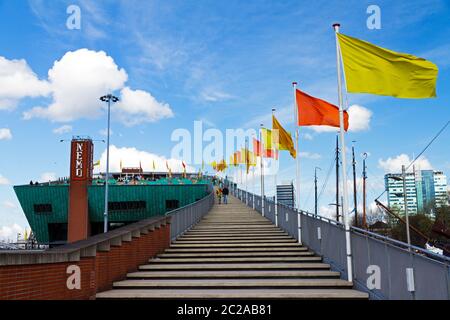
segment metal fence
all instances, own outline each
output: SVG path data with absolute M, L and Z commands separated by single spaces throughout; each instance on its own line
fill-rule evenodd
M 450 259 L 415 246 L 409 246 L 405 243 L 358 228 L 351 227 L 351 242 L 353 261 L 353 280 L 356 288 L 368 292 L 372 299 L 410 300 L 414 299 L 435 300 L 450 300 Z M 333 270 L 341 272 L 342 278 L 347 278 L 345 232 L 344 226 L 342 223 L 280 204 L 277 205 L 277 215 L 275 215 L 275 205 L 273 201 L 265 199 L 264 206 L 264 216 L 303 244 L 323 257 L 324 262 L 329 263 Z M 245 203 L 245 197 L 249 198 L 248 207 L 254 206 L 252 200 L 255 199 L 255 210 L 261 213 L 261 197 L 237 189 L 233 194 Z
M 173 240 L 180 236 L 199 222 L 203 216 L 209 212 L 214 203 L 214 194 L 211 189 L 210 192 L 207 196 L 200 200 L 188 205 L 174 210 L 167 213 L 168 216 L 171 216 L 171 239 Z

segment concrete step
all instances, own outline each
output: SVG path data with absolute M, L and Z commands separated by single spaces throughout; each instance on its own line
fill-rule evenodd
M 218 235 L 214 237 L 208 236 L 209 237 L 196 236 L 184 235 L 176 239 L 178 241 L 193 241 L 225 240 L 263 240 L 284 239 L 291 239 L 293 238 L 287 235 L 256 236 L 240 235 L 242 236 L 237 235 L 233 236 L 222 236 Z
M 312 262 L 316 261 L 318 262 L 322 261 L 322 258 L 317 256 L 305 256 L 301 257 L 225 257 L 191 258 L 159 258 L 149 259 L 149 262 L 153 264 L 186 263 L 244 263 L 275 262 Z
M 208 264 L 204 263 L 184 264 L 149 264 L 140 266 L 138 270 L 209 270 L 307 270 L 313 269 L 330 270 L 330 265 L 325 263 L 317 262 L 291 263 L 282 262 L 280 263 L 212 263 Z
M 313 256 L 315 252 L 307 251 L 302 252 L 230 252 L 217 252 L 213 253 L 209 252 L 205 253 L 165 253 L 157 255 L 158 258 L 193 258 L 216 257 L 286 257 Z
M 242 244 L 251 243 L 256 244 L 263 243 L 267 244 L 272 243 L 277 243 L 281 244 L 288 243 L 294 243 L 298 244 L 296 240 L 291 238 L 291 239 L 287 238 L 289 239 L 265 239 L 261 240 L 249 239 L 237 239 L 215 240 L 200 240 L 182 239 L 178 239 L 172 242 L 174 244 L 200 244 L 204 243 L 217 244 L 225 244 L 229 243 Z
M 287 235 L 287 233 L 283 231 L 279 230 L 262 230 L 264 231 L 253 230 L 249 232 L 244 233 L 241 231 L 236 231 L 232 230 L 226 231 L 205 231 L 192 229 L 185 233 L 185 235 L 205 236 L 210 235 L 221 235 L 226 236 L 241 235 L 245 234 L 246 235 Z
M 128 273 L 127 280 L 115 282 L 112 290 L 97 294 L 98 299 L 259 299 L 367 299 L 369 295 L 351 289 L 353 284 L 340 279 L 340 272 L 330 271 L 330 265 L 323 262 L 321 257 L 300 244 L 286 232 L 275 226 L 267 219 L 239 202 L 230 196 L 231 205 L 215 205 L 208 215 L 203 218 L 197 225 L 174 241 L 169 248 L 148 263 L 139 267 L 139 271 Z
M 238 219 L 229 219 L 225 220 L 202 220 L 197 226 L 210 225 L 216 224 L 220 225 L 241 224 L 255 224 L 268 225 L 272 223 L 268 220 Z
M 189 299 L 367 299 L 369 294 L 350 289 L 259 289 L 204 289 L 200 290 L 188 289 L 172 290 L 174 289 L 156 289 L 152 290 L 144 289 L 116 289 L 96 294 L 97 299 Z
M 236 270 L 221 271 L 219 270 L 209 271 L 205 270 L 197 271 L 181 270 L 183 271 L 140 271 L 127 274 L 127 278 L 134 279 L 156 279 L 163 278 L 172 279 L 170 278 L 179 279 L 191 278 L 195 279 L 199 278 L 204 279 L 223 279 L 234 278 L 238 279 L 243 278 L 320 278 L 339 278 L 341 273 L 327 270 L 300 270 L 296 271 L 288 270 Z
M 209 230 L 224 229 L 228 230 L 230 229 L 232 230 L 237 228 L 242 229 L 249 229 L 256 230 L 254 229 L 261 230 L 268 230 L 277 229 L 276 225 L 270 224 L 262 224 L 246 225 L 242 225 L 236 224 L 238 225 L 232 224 L 222 225 L 218 224 L 204 225 L 198 224 L 195 228 L 195 230 Z
M 353 284 L 347 281 L 339 279 L 218 279 L 205 281 L 202 279 L 194 279 L 190 280 L 186 279 L 178 280 L 165 279 L 139 280 L 134 279 L 115 282 L 113 285 L 114 288 L 123 289 L 121 288 L 132 289 L 140 288 L 157 289 L 169 288 L 176 289 L 225 288 L 351 288 Z
M 224 248 L 228 248 L 232 247 L 236 248 L 245 247 L 295 247 L 300 245 L 297 243 L 291 242 L 287 242 L 289 243 L 221 243 L 213 244 L 209 243 L 199 244 L 173 244 L 172 243 L 171 248 L 220 248 L 220 247 Z
M 245 217 L 238 215 L 240 216 L 218 216 L 214 217 L 210 216 L 201 219 L 200 223 L 230 223 L 234 221 L 251 222 L 256 222 L 254 223 L 263 222 L 269 222 L 270 224 L 270 220 L 267 219 L 259 216 L 245 216 Z
M 281 247 L 243 247 L 237 248 L 233 246 L 232 247 L 220 248 L 214 247 L 216 248 L 188 248 L 190 247 L 182 248 L 174 248 L 172 247 L 165 250 L 165 253 L 202 253 L 207 252 L 214 253 L 231 252 L 235 253 L 240 252 L 244 253 L 253 252 L 265 252 L 269 253 L 278 252 L 301 252 L 309 250 L 307 247 L 297 246 L 299 247 L 289 247 L 285 248 Z

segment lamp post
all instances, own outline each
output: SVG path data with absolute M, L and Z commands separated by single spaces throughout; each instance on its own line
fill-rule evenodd
M 364 229 L 367 229 L 366 218 L 366 181 L 367 177 L 366 170 L 366 160 L 368 155 L 367 153 L 363 153 L 363 196 L 363 210 L 362 225 Z
M 404 210 L 406 225 L 406 234 L 407 238 L 408 250 L 411 250 L 410 246 L 411 244 L 410 236 L 409 215 L 407 205 L 407 200 L 406 179 L 406 170 L 404 165 L 402 165 L 402 178 L 394 176 L 390 177 L 392 179 L 396 181 L 402 181 L 403 187 L 403 194 L 402 192 L 404 203 Z M 398 196 L 401 194 L 395 194 Z
M 315 167 L 314 173 L 314 177 L 315 195 L 315 214 L 316 218 L 318 214 L 318 202 L 317 185 L 317 169 L 321 170 L 321 168 L 319 167 Z
M 119 101 L 119 98 L 116 97 L 111 94 L 110 94 L 100 97 L 100 101 L 107 102 L 108 109 L 107 114 L 107 158 L 106 163 L 105 186 L 105 200 L 104 223 L 104 233 L 108 232 L 108 190 L 109 168 L 109 157 L 110 135 L 110 111 L 111 101 L 115 103 Z
M 409 220 L 408 210 L 407 203 L 407 199 L 406 180 L 406 170 L 404 165 L 402 165 L 402 170 L 403 188 L 404 204 L 404 208 L 406 223 L 406 231 L 408 247 L 408 250 L 410 250 L 411 241 L 410 239 Z

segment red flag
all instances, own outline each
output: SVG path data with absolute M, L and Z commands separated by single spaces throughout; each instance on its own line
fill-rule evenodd
M 336 106 L 318 98 L 313 97 L 297 89 L 296 92 L 296 100 L 298 111 L 298 126 L 325 125 L 336 127 L 340 127 L 339 112 L 339 108 Z M 349 124 L 349 117 L 347 111 L 344 111 L 344 128 L 347 132 Z
M 240 151 L 236 151 L 237 158 L 237 162 L 239 165 L 242 161 L 241 156 L 241 152 Z
M 264 151 L 264 157 L 267 158 L 271 158 L 278 159 L 278 150 L 267 149 L 265 150 Z
M 184 161 L 182 161 L 182 165 L 185 170 L 186 166 L 186 165 Z
M 261 156 L 261 145 L 260 141 L 254 138 L 253 139 L 253 152 L 254 152 L 256 156 Z

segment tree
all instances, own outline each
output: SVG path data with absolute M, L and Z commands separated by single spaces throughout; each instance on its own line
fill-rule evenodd
M 422 233 L 429 238 L 431 237 L 431 233 L 434 222 L 430 218 L 430 217 L 422 213 L 420 213 L 413 215 L 409 216 L 409 220 L 410 226 L 412 226 L 419 230 Z M 393 238 L 405 242 L 407 242 L 406 226 L 403 222 L 399 221 L 394 224 L 391 233 Z M 424 248 L 427 241 L 427 239 L 425 239 L 414 230 L 410 229 L 411 244 L 417 246 Z

